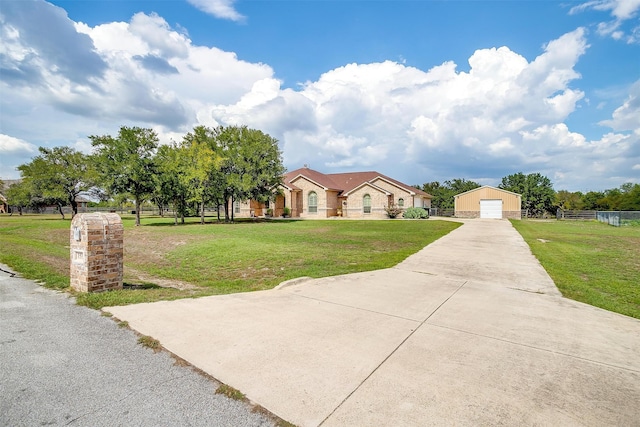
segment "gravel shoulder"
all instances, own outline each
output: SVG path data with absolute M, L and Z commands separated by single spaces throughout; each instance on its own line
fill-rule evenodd
M 97 426 L 132 425 L 141 426 L 271 426 L 275 423 L 248 403 L 231 399 L 215 393 L 220 383 L 179 362 L 166 351 L 155 352 L 138 344 L 138 336 L 130 329 L 121 327 L 112 319 L 102 316 L 100 312 L 75 305 L 74 300 L 66 294 L 42 288 L 32 281 L 13 276 L 5 271 L 0 271 L 0 383 L 0 426 L 54 425 Z M 0 269 L 9 271 L 8 267 L 0 265 Z

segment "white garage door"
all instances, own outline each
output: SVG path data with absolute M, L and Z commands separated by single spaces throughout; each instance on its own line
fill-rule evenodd
M 487 218 L 502 219 L 502 200 L 480 200 L 480 218 Z

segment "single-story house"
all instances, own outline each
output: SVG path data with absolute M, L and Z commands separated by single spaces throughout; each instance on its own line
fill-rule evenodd
M 396 205 L 401 208 L 416 207 L 427 209 L 431 207 L 432 195 L 375 171 L 327 174 L 305 167 L 287 173 L 284 177 L 283 184 L 276 189 L 275 201 L 272 206 L 251 200 L 244 202 L 237 201 L 234 205 L 234 216 L 239 217 L 261 216 L 265 214 L 267 209 L 271 208 L 274 216 L 282 216 L 286 206 L 290 211 L 290 216 L 298 218 L 324 218 L 340 216 L 350 218 L 388 218 L 384 207 Z
M 454 196 L 454 203 L 455 217 L 464 218 L 488 218 L 501 219 L 506 218 L 517 219 L 521 219 L 521 195 L 513 192 L 485 185 L 475 189 Z

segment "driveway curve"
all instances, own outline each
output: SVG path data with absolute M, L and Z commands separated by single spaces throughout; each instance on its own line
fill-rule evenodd
M 563 298 L 516 230 L 505 220 L 465 220 L 464 225 L 390 269 L 310 280 L 273 290 L 104 309 L 142 333 L 157 338 L 165 348 L 223 382 L 242 391 L 247 397 L 284 419 L 301 426 L 442 425 L 638 425 L 640 413 L 640 321 Z

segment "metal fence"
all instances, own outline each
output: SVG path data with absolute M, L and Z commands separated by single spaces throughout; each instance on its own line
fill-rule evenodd
M 447 209 L 439 208 L 435 208 L 433 207 L 429 209 L 429 214 L 432 218 L 433 216 L 448 217 L 453 217 L 454 215 L 454 209 L 452 208 L 445 208 Z
M 640 225 L 640 211 L 606 211 L 584 210 L 566 210 L 558 209 L 556 215 L 557 219 L 570 220 L 596 220 L 614 226 L 630 225 L 637 223 Z
M 629 225 L 633 223 L 640 223 L 640 211 L 597 211 L 597 221 L 605 223 L 618 227 L 624 225 Z

